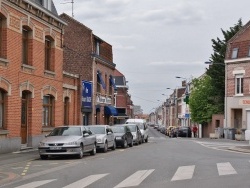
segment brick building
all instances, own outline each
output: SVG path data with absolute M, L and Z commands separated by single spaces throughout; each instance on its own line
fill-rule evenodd
M 250 129 L 250 86 L 249 88 L 250 82 L 250 44 L 250 21 L 228 42 L 225 63 L 225 91 L 226 89 L 225 98 L 225 124 L 224 128 L 235 128 L 240 130 L 243 129 Z
M 65 124 L 75 123 L 74 109 L 75 97 L 75 92 L 77 88 L 78 76 L 63 71 L 63 51 L 62 47 L 63 35 L 63 29 L 66 24 L 62 19 L 58 17 L 56 10 L 52 1 L 42 1 L 38 0 L 26 1 L 12 1 L 2 0 L 0 4 L 0 75 L 0 153 L 8 152 L 17 150 L 24 146 L 36 147 L 46 132 L 50 131 L 53 127 Z
M 128 88 L 127 82 L 125 77 L 121 72 L 116 69 L 114 72 L 114 78 L 115 84 L 117 89 L 115 95 L 115 106 L 118 112 L 118 114 L 119 115 L 115 116 L 115 123 L 119 124 L 120 123 L 125 123 L 126 119 L 134 117 L 133 116 L 133 103 L 131 99 L 131 97 L 128 93 L 129 86 Z
M 83 82 L 78 91 L 77 113 L 80 118 L 78 123 L 86 125 L 95 124 L 114 124 L 114 116 L 117 115 L 117 111 L 114 105 L 114 92 L 115 86 L 113 78 L 114 72 L 116 66 L 113 62 L 113 57 L 112 46 L 97 36 L 93 34 L 92 30 L 66 14 L 59 15 L 69 26 L 65 28 L 64 39 L 64 70 L 79 75 L 79 79 Z

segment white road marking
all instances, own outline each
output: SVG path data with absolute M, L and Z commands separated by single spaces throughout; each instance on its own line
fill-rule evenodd
M 195 165 L 191 165 L 193 166 L 183 166 L 178 168 L 175 174 L 172 178 L 171 181 L 183 180 L 190 179 L 193 177 L 194 169 L 195 169 Z
M 230 163 L 228 162 L 224 163 L 217 163 L 217 166 L 218 172 L 220 176 L 222 175 L 226 175 L 237 174 L 237 173 Z
M 133 174 L 127 178 L 119 184 L 113 188 L 119 188 L 128 187 L 137 186 L 148 176 L 155 170 L 153 169 L 149 170 L 144 170 L 138 171 Z
M 39 181 L 35 181 L 21 186 L 15 187 L 18 188 L 35 188 L 40 186 L 51 182 L 56 180 L 57 179 L 53 179 L 51 180 L 47 180 Z
M 64 187 L 62 188 L 84 188 L 96 181 L 106 176 L 107 175 L 109 174 L 98 174 L 96 175 L 91 175 L 87 177 L 75 182 Z

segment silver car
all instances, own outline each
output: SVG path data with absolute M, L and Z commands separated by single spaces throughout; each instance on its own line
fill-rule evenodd
M 38 148 L 41 159 L 46 159 L 50 156 L 54 155 L 58 156 L 59 155 L 75 155 L 79 157 L 77 158 L 82 158 L 84 153 L 88 152 L 92 155 L 96 155 L 96 135 L 89 130 L 87 129 L 83 126 L 63 126 L 61 127 L 57 127 L 39 143 L 39 147 Z
M 108 125 L 90 125 L 85 127 L 91 131 L 96 134 L 97 142 L 97 149 L 101 149 L 103 152 L 107 152 L 108 148 L 112 148 L 110 149 L 114 150 L 116 149 L 116 145 L 115 138 L 114 134 L 110 126 Z
M 143 142 L 148 142 L 149 135 L 149 131 L 148 126 L 146 123 L 137 123 L 138 126 L 142 134 L 143 140 Z

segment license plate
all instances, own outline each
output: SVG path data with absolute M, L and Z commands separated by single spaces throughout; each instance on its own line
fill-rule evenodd
M 53 147 L 50 147 L 50 150 L 61 150 L 61 147 L 55 147 L 57 146 Z

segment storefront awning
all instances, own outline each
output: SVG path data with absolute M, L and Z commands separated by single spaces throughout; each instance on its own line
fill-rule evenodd
M 116 108 L 112 106 L 104 106 L 104 113 L 107 115 L 111 115 L 116 116 L 118 113 Z
M 106 89 L 106 86 L 104 80 L 103 81 L 102 76 L 100 72 L 98 71 L 97 70 L 97 75 L 99 80 L 101 84 L 103 89 Z

